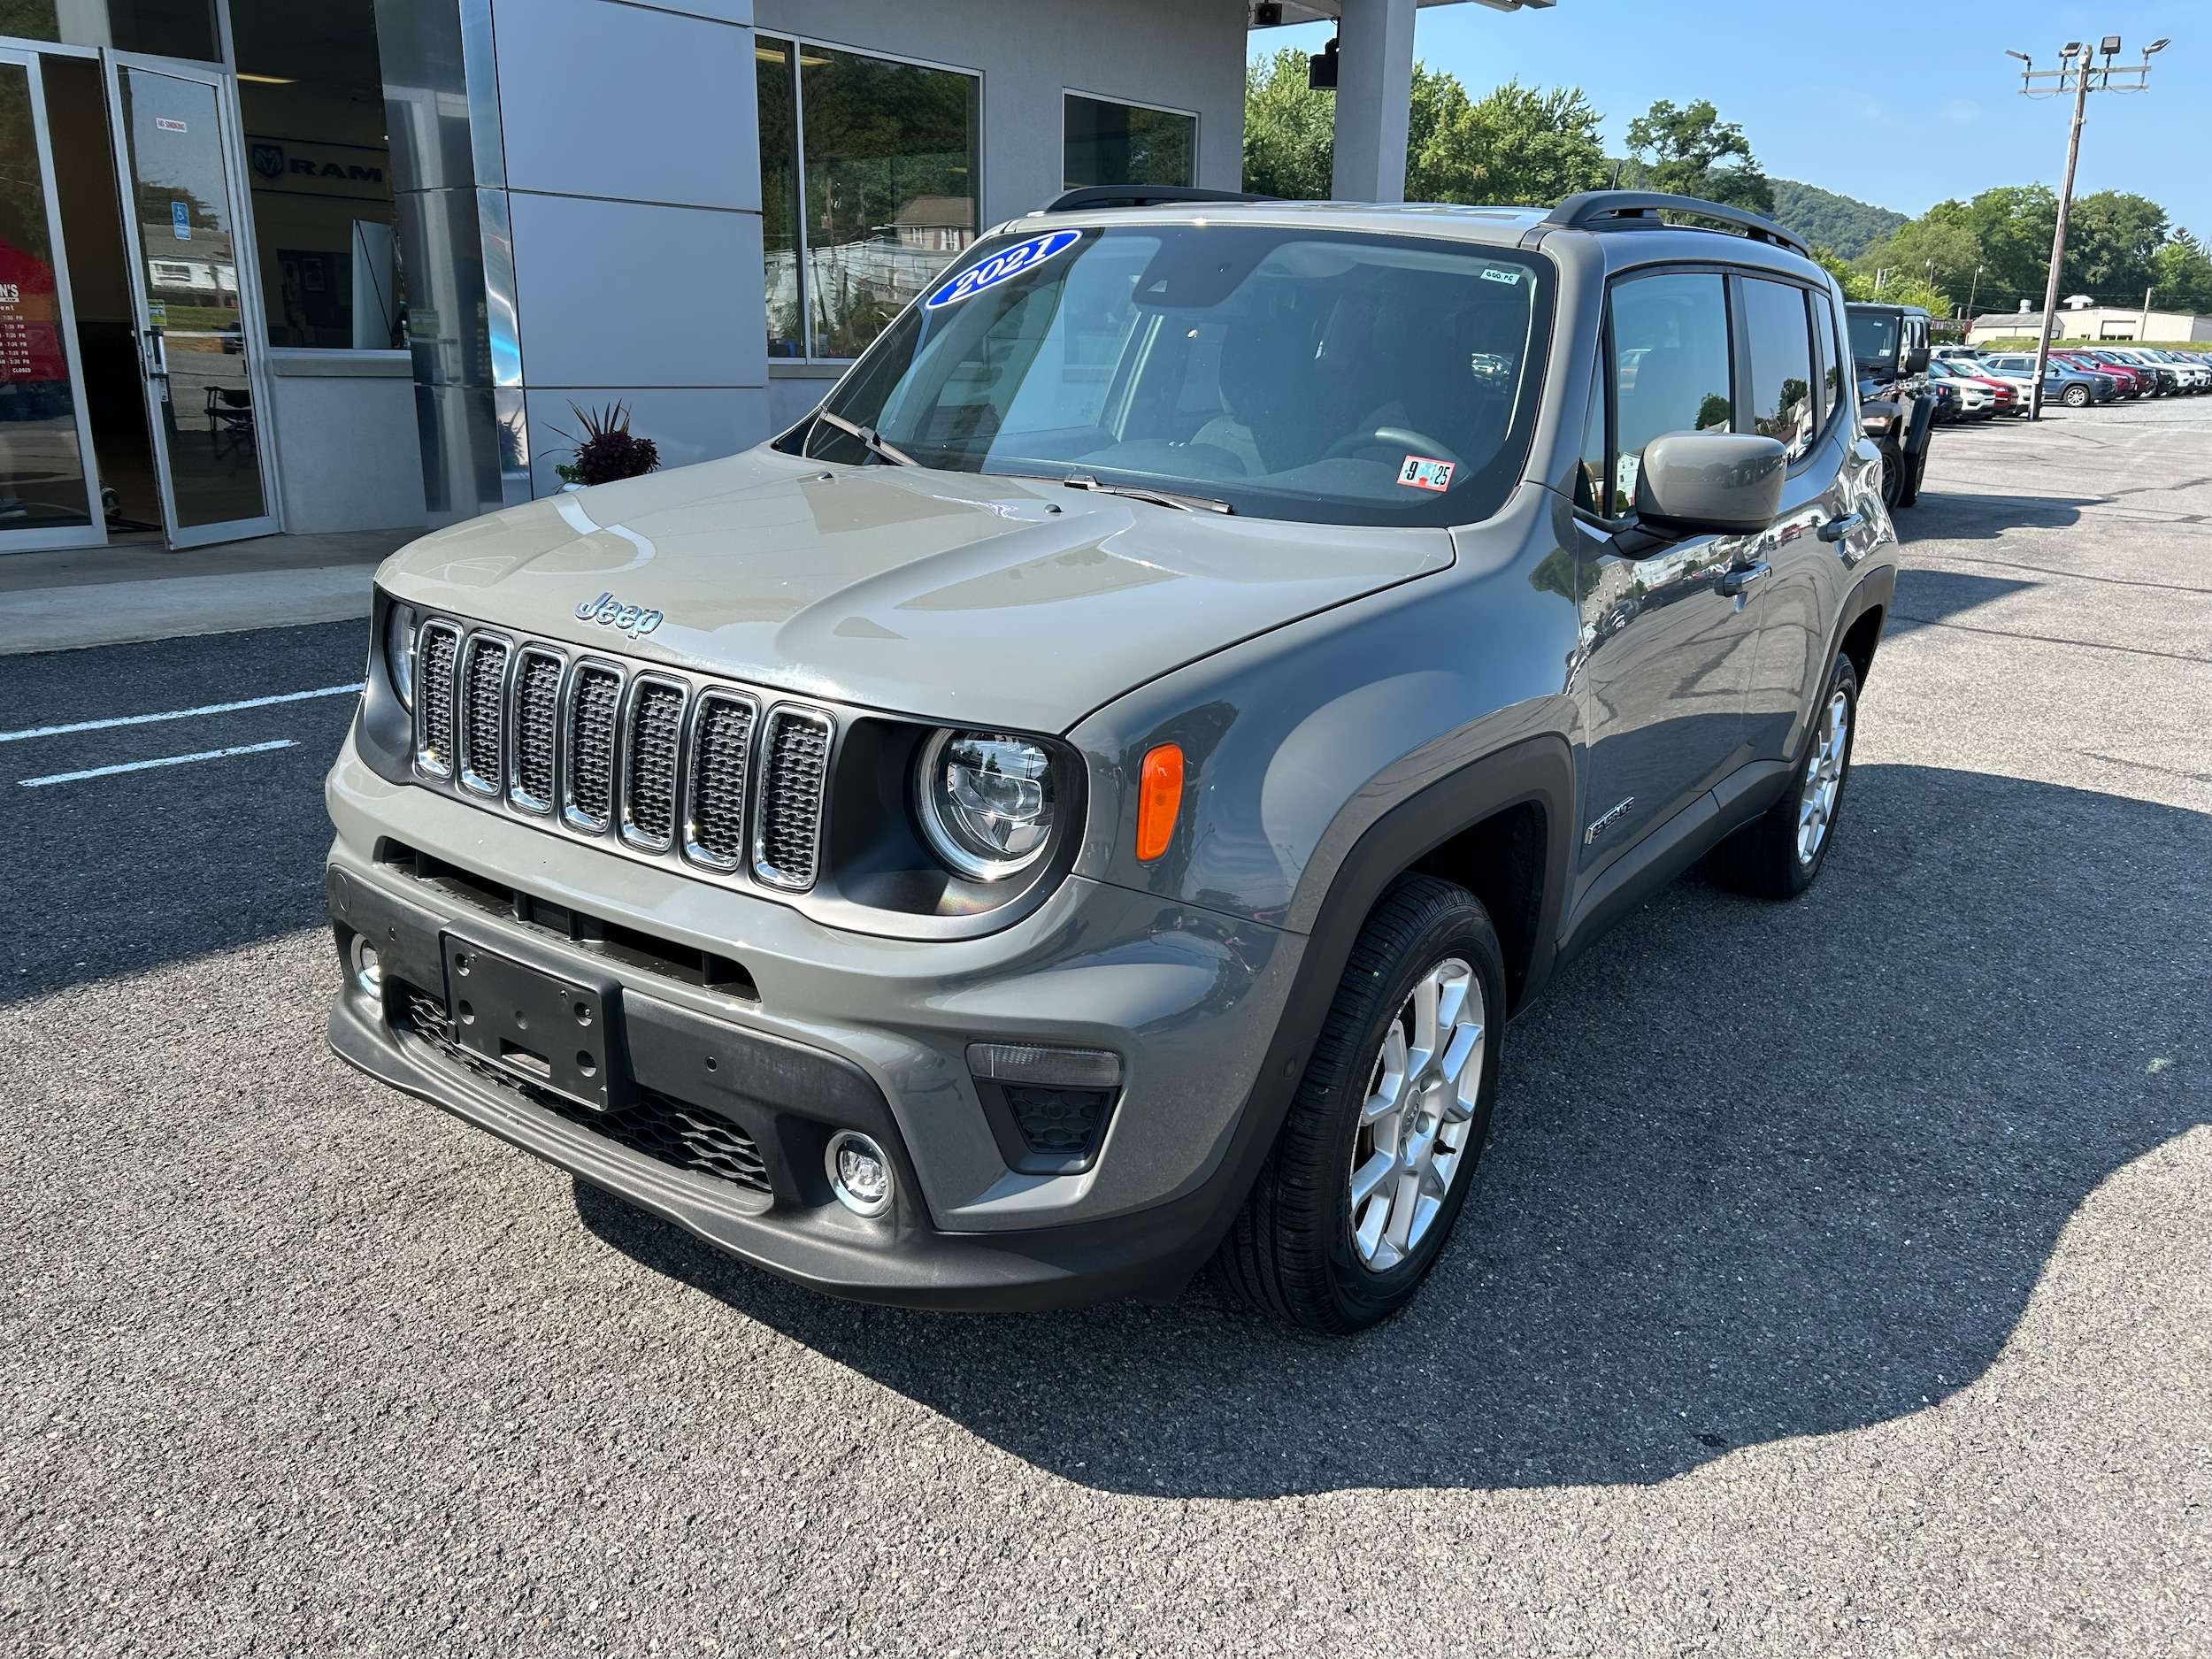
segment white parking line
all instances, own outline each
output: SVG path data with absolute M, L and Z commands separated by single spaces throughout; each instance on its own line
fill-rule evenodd
M 25 787 L 39 787 L 238 756 L 266 752 L 296 746 L 296 740 L 287 738 L 255 744 L 107 766 L 19 780 Z
M 364 688 L 360 682 L 339 686 L 243 700 L 176 710 L 100 719 L 0 733 L 0 742 L 11 741 L 217 714 L 333 696 L 357 694 Z

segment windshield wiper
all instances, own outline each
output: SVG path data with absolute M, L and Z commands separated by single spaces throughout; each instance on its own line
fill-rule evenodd
M 1089 473 L 1070 473 L 1064 478 L 1053 478 L 1046 473 L 997 473 L 1002 478 L 1033 478 L 1041 484 L 1064 484 L 1071 488 L 1087 488 L 1096 495 L 1126 495 L 1138 502 L 1153 502 L 1154 506 L 1171 506 L 1183 513 L 1234 513 L 1235 508 L 1210 495 L 1186 495 L 1174 488 L 1146 488 L 1143 484 L 1104 484 Z
M 815 420 L 826 423 L 857 439 L 870 452 L 892 464 L 907 466 L 919 466 L 919 462 L 879 437 L 872 427 L 852 422 L 825 409 L 816 411 Z

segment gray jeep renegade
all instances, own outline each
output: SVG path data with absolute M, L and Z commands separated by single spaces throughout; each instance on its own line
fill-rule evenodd
M 1601 192 L 1543 210 L 1286 203 L 1094 188 L 993 231 L 897 319 L 800 426 L 745 455 L 537 502 L 426 535 L 381 568 L 366 693 L 328 784 L 330 907 L 344 972 L 329 1038 L 347 1061 L 779 1274 L 833 1294 L 932 1308 L 1022 1309 L 1174 1294 L 1210 1258 L 1241 1295 L 1309 1328 L 1346 1333 L 1386 1317 L 1418 1290 L 1474 1185 L 1507 1025 L 1593 938 L 1697 860 L 1731 888 L 1786 900 L 1814 880 L 1831 846 L 1863 686 L 1896 575 L 1877 451 L 1860 434 L 1839 292 L 1786 232 L 1741 211 L 1669 196 Z

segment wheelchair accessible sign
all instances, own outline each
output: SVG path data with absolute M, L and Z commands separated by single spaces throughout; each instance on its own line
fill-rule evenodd
M 933 311 L 951 305 L 1010 280 L 1057 255 L 1079 241 L 1083 233 L 1069 227 L 1027 239 L 965 269 L 928 295 L 923 303 L 925 310 Z

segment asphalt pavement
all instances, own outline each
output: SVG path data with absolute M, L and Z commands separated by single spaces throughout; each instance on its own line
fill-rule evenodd
M 1838 842 L 1819 885 L 1799 903 L 1766 907 L 1685 878 L 1624 926 L 1508 1033 L 1498 1120 L 1460 1230 L 1422 1299 L 1399 1320 L 1343 1343 L 1286 1335 L 1201 1283 L 1176 1306 L 969 1318 L 855 1308 L 795 1290 L 340 1064 L 321 1041 L 336 964 L 320 919 L 321 772 L 351 710 L 344 694 L 32 738 L 14 732 L 339 687 L 360 678 L 358 623 L 0 659 L 0 1653 L 29 1655 L 1262 1654 L 2212 1654 L 2212 401 L 2191 399 L 1939 434 L 1889 636 L 1875 663 Z

